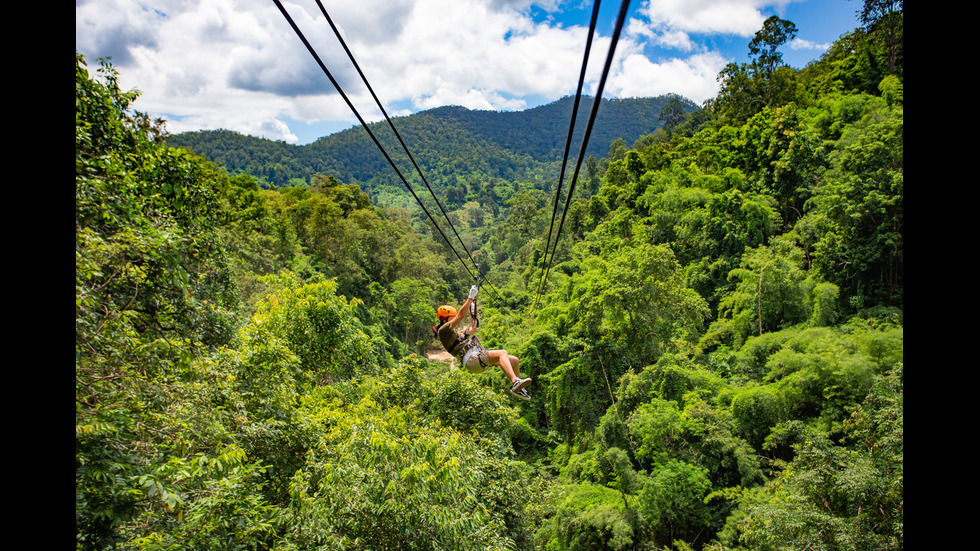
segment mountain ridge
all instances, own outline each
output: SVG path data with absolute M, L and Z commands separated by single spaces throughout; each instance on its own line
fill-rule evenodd
M 472 110 L 461 106 L 443 106 L 391 119 L 429 181 L 438 185 L 451 185 L 457 178 L 472 175 L 512 180 L 526 178 L 529 173 L 562 159 L 575 98 L 567 96 L 551 103 L 521 111 Z M 331 175 L 346 183 L 356 183 L 367 189 L 399 184 L 399 180 L 382 154 L 360 125 L 319 138 L 309 144 L 297 145 L 250 136 L 227 130 L 200 131 L 177 134 L 168 139 L 169 145 L 187 148 L 210 161 L 223 166 L 232 174 L 246 173 L 265 183 L 281 186 L 309 182 L 314 174 Z M 679 99 L 687 112 L 699 109 L 694 103 L 677 95 L 670 94 L 649 98 L 601 99 L 586 154 L 603 158 L 614 140 L 621 137 L 629 144 L 661 127 L 660 112 L 671 99 Z M 385 121 L 367 125 L 407 178 L 412 171 L 412 165 Z M 583 96 L 579 108 L 568 160 L 574 160 L 580 152 L 582 134 L 593 102 L 591 97 Z

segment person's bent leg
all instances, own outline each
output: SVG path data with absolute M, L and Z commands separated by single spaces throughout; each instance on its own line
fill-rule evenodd
M 512 383 L 519 377 L 519 371 L 515 371 L 515 364 L 511 361 L 517 359 L 517 358 L 508 354 L 506 350 L 490 350 L 488 353 L 491 365 L 499 365 Z
M 516 378 L 522 378 L 521 373 L 519 365 L 520 364 L 519 360 L 516 356 L 507 354 Z

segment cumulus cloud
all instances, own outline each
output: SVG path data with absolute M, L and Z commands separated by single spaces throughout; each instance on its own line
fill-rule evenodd
M 719 89 L 716 77 L 728 61 L 719 53 L 698 53 L 686 58 L 674 58 L 657 63 L 640 54 L 629 54 L 623 61 L 618 71 L 609 78 L 608 90 L 618 97 L 646 97 L 672 93 L 678 94 L 699 103 L 717 95 Z
M 654 26 L 688 33 L 711 34 L 732 34 L 740 36 L 751 36 L 760 28 L 766 17 L 762 12 L 763 8 L 775 7 L 780 9 L 793 0 L 659 0 L 655 2 L 647 0 L 638 11 L 652 22 Z
M 280 121 L 289 118 L 301 120 L 352 119 L 348 108 L 273 3 L 260 0 L 159 1 L 149 10 L 136 0 L 92 0 L 76 4 L 76 49 L 91 58 L 109 56 L 120 69 L 123 85 L 141 89 L 140 109 L 169 116 L 171 131 L 199 123 L 204 128 L 231 128 L 276 139 L 292 139 Z M 388 104 L 408 101 L 416 110 L 452 103 L 480 109 L 521 109 L 527 106 L 521 95 L 556 98 L 574 91 L 586 29 L 533 22 L 525 13 L 532 0 L 388 0 L 381 2 L 366 0 L 357 2 L 323 2 L 379 96 Z M 283 4 L 330 71 L 365 116 L 376 120 L 378 113 L 314 1 L 292 0 Z M 543 9 L 556 9 L 556 2 L 536 3 Z
M 763 11 L 771 9 L 782 12 L 793 0 L 647 0 L 638 7 L 627 31 L 629 36 L 640 37 L 648 44 L 661 48 L 675 50 L 684 54 L 707 51 L 701 39 L 710 36 L 743 37 L 753 36 L 762 26 L 767 16 Z
M 130 67 L 133 63 L 132 49 L 140 47 L 153 48 L 157 46 L 158 29 L 164 17 L 158 12 L 146 8 L 136 3 L 123 0 L 76 2 L 76 49 L 88 52 L 98 52 L 99 57 L 112 57 L 115 64 Z
M 350 111 L 274 4 L 265 0 L 158 0 L 150 5 L 138 0 L 76 0 L 76 50 L 90 58 L 110 56 L 119 68 L 122 86 L 143 92 L 136 108 L 168 119 L 170 131 L 224 128 L 275 139 L 298 140 L 283 121 L 355 121 Z M 452 104 L 478 109 L 514 110 L 528 107 L 526 97 L 555 99 L 575 92 L 588 27 L 557 22 L 570 10 L 588 14 L 588 5 L 558 0 L 321 0 L 386 108 L 397 103 L 402 112 Z M 606 90 L 618 95 L 637 96 L 674 92 L 698 101 L 713 95 L 716 74 L 724 64 L 720 55 L 694 43 L 693 33 L 730 33 L 747 36 L 762 26 L 761 6 L 773 4 L 772 0 L 662 0 L 638 5 L 618 50 L 619 60 Z M 283 0 L 285 7 L 365 119 L 376 120 L 380 114 L 313 0 Z M 586 93 L 596 85 L 610 37 L 599 36 L 594 43 Z M 644 45 L 653 43 L 682 52 L 679 58 L 652 60 L 644 55 Z

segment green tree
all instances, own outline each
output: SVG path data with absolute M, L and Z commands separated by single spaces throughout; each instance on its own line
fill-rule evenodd
M 777 69 L 782 62 L 782 54 L 777 49 L 794 38 L 798 32 L 794 23 L 771 15 L 763 24 L 763 28 L 757 32 L 749 44 L 749 51 L 757 77 L 765 83 L 765 105 L 772 105 L 776 91 L 774 77 Z
M 883 44 L 887 62 L 888 74 L 895 75 L 899 68 L 899 60 L 903 53 L 903 32 L 904 0 L 864 0 L 862 7 L 858 12 L 859 19 L 869 33 Z
M 748 250 L 742 259 L 741 267 L 731 272 L 729 278 L 738 281 L 735 291 L 724 298 L 721 304 L 722 313 L 733 319 L 742 335 L 759 334 L 804 321 L 807 317 L 804 289 L 805 274 L 802 269 L 803 251 L 785 239 L 777 239 L 770 245 Z
M 419 340 L 420 336 L 427 332 L 434 318 L 433 311 L 433 292 L 431 282 L 424 281 L 411 278 L 402 278 L 392 283 L 390 290 L 386 292 L 384 301 L 386 312 L 390 315 L 393 326 L 402 330 L 404 346 L 401 354 L 406 355 L 410 349 L 414 351 L 417 347 L 415 343 Z
M 284 512 L 282 543 L 283 548 L 341 547 L 357 545 L 372 549 L 507 549 L 528 538 L 520 497 L 513 491 L 516 485 L 530 483 L 520 466 L 501 457 L 515 414 L 499 394 L 480 385 L 473 377 L 457 370 L 433 372 L 421 358 L 411 356 L 380 377 L 317 388 L 307 396 L 301 409 L 304 415 L 321 428 L 317 440 L 290 481 L 290 509 Z
M 795 37 L 798 31 L 794 23 L 772 15 L 763 23 L 763 27 L 755 35 L 749 44 L 749 51 L 753 63 L 740 65 L 733 63 L 728 64 L 719 74 L 718 79 L 721 83 L 721 91 L 713 103 L 714 110 L 734 122 L 739 123 L 746 120 L 764 107 L 777 107 L 792 101 L 795 88 L 795 71 L 782 65 L 782 55 L 779 51 L 780 47 Z
M 815 175 L 818 169 L 826 164 L 818 145 L 818 141 L 806 129 L 794 107 L 790 105 L 773 109 L 765 108 L 739 128 L 738 144 L 733 152 L 740 169 L 747 175 L 756 178 L 766 191 L 777 199 L 782 217 L 788 224 L 802 216 L 804 201 L 812 195 L 817 179 Z
M 546 521 L 536 537 L 542 548 L 562 551 L 622 550 L 633 549 L 642 539 L 640 519 L 635 509 L 625 507 L 620 494 L 615 490 L 591 484 L 582 484 L 564 488 L 565 493 L 558 505 L 554 516 Z
M 235 335 L 237 296 L 218 230 L 228 219 L 224 211 L 228 177 L 201 159 L 162 144 L 163 127 L 130 109 L 139 93 L 121 91 L 115 70 L 105 61 L 95 77 L 89 74 L 83 57 L 76 55 L 76 433 L 75 444 L 76 548 L 103 549 L 125 541 L 151 548 L 178 541 L 183 528 L 199 537 L 183 541 L 199 548 L 219 548 L 218 542 L 238 541 L 244 548 L 266 544 L 272 532 L 268 504 L 258 482 L 263 467 L 246 456 L 231 436 L 229 412 L 243 404 L 240 393 L 227 385 L 227 376 L 215 377 L 200 359 L 231 343 Z
M 589 338 L 611 338 L 622 344 L 624 350 L 629 350 L 637 365 L 652 363 L 663 353 L 674 348 L 681 339 L 694 337 L 699 331 L 708 312 L 706 304 L 699 295 L 685 286 L 678 264 L 669 248 L 665 246 L 639 243 L 610 252 L 607 259 L 590 259 L 583 267 L 583 273 L 572 281 L 576 289 L 571 305 L 577 320 L 577 330 Z
M 655 544 L 659 542 L 673 544 L 676 540 L 694 542 L 703 536 L 710 520 L 710 515 L 704 499 L 710 491 L 710 483 L 706 469 L 673 459 L 661 465 L 652 472 L 638 498 L 639 508 L 642 515 L 652 526 L 651 542 Z
M 694 421 L 686 418 L 676 402 L 654 397 L 648 402 L 640 406 L 632 413 L 627 421 L 630 433 L 634 435 L 636 448 L 635 453 L 638 460 L 642 461 L 641 465 L 653 468 L 686 455 L 683 449 L 687 444 L 687 434 L 701 430 Z
M 748 65 L 731 62 L 727 64 L 717 76 L 721 89 L 713 104 L 713 108 L 715 112 L 735 123 L 747 120 L 765 106 L 764 98 L 761 93 L 757 91 L 757 84 L 749 70 Z
M 383 356 L 386 352 L 371 342 L 356 312 L 357 299 L 348 300 L 337 294 L 337 284 L 332 280 L 323 280 L 305 284 L 293 275 L 285 274 L 276 277 L 278 291 L 260 304 L 253 319 L 255 324 L 283 340 L 299 357 L 304 371 L 324 382 L 367 374 L 375 374 L 386 361 Z
M 502 229 L 503 238 L 506 250 L 511 252 L 511 255 L 524 254 L 528 252 L 525 248 L 531 240 L 542 234 L 546 220 L 542 215 L 546 202 L 541 192 L 529 190 L 521 190 L 512 198 L 507 200 L 506 204 L 510 207 Z
M 616 138 L 609 147 L 607 155 L 609 162 L 618 161 L 624 159 L 629 150 L 625 140 L 622 138 Z
M 887 105 L 891 107 L 902 105 L 904 98 L 903 83 L 894 75 L 887 75 L 879 84 L 878 88 Z
M 684 119 L 687 114 L 681 101 L 677 98 L 673 98 L 665 104 L 660 113 L 659 120 L 664 121 L 664 127 L 669 135 L 673 134 L 674 130 Z
M 503 523 L 478 501 L 473 490 L 486 481 L 486 475 L 480 469 L 486 462 L 473 442 L 462 433 L 419 422 L 414 410 L 395 407 L 380 410 L 365 402 L 341 408 L 330 405 L 327 392 L 323 397 L 314 396 L 315 414 L 327 427 L 318 444 L 307 456 L 306 463 L 293 477 L 287 531 L 283 538 L 291 549 L 345 547 L 357 544 L 373 549 L 504 549 L 509 543 L 497 533 Z
M 884 304 L 901 307 L 903 301 L 904 259 L 903 236 L 904 229 L 903 144 L 904 129 L 902 109 L 864 117 L 841 134 L 839 150 L 831 157 L 832 168 L 825 177 L 825 182 L 809 202 L 813 227 L 820 234 L 813 244 L 813 263 L 824 279 L 838 285 L 842 295 L 849 298 L 849 307 L 857 309 L 873 304 Z
M 736 425 L 736 431 L 741 436 L 756 450 L 762 450 L 764 442 L 773 428 L 788 418 L 788 407 L 782 396 L 770 388 L 762 387 L 748 387 L 735 395 L 731 405 L 732 415 Z
M 845 429 L 852 446 L 837 446 L 823 434 L 804 429 L 801 442 L 796 445 L 796 458 L 781 470 L 777 481 L 758 490 L 758 495 L 741 506 L 745 516 L 739 525 L 739 542 L 752 549 L 773 550 L 807 546 L 812 549 L 839 550 L 903 549 L 904 541 L 902 371 L 900 367 L 876 382 L 873 390 L 850 418 Z

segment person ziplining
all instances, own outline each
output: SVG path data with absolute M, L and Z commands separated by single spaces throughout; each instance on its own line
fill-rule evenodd
M 512 383 L 510 392 L 521 399 L 530 400 L 530 396 L 526 387 L 532 382 L 532 378 L 521 378 L 519 359 L 502 349 L 488 350 L 484 348 L 475 334 L 479 327 L 476 305 L 477 285 L 473 285 L 466 300 L 458 311 L 450 305 L 442 305 L 437 310 L 438 324 L 432 327 L 433 335 L 438 337 L 446 351 L 460 359 L 462 365 L 471 373 L 480 373 L 490 366 L 499 366 Z M 455 328 L 465 319 L 468 314 L 471 320 L 469 328 L 463 332 Z

